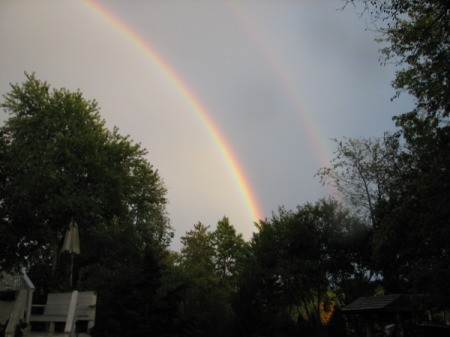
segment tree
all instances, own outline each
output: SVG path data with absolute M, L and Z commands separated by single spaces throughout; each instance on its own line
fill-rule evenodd
M 448 206 L 450 195 L 450 176 L 449 172 L 450 158 L 449 118 L 450 106 L 450 3 L 445 0 L 349 0 L 345 3 L 362 3 L 365 10 L 371 17 L 381 35 L 379 41 L 385 42 L 387 46 L 381 49 L 386 62 L 393 62 L 398 68 L 393 84 L 398 96 L 404 90 L 416 99 L 416 107 L 411 112 L 402 112 L 394 118 L 399 131 L 401 147 L 397 154 L 397 170 L 389 172 L 391 184 L 387 190 L 386 197 L 375 206 L 376 213 L 382 216 L 379 228 L 374 238 L 375 247 L 374 254 L 375 260 L 383 271 L 384 284 L 388 292 L 417 292 L 430 294 L 438 305 L 450 307 L 450 296 L 447 285 L 450 279 L 447 266 L 449 262 L 448 252 L 450 247 L 444 237 L 448 237 L 450 230 L 448 222 Z
M 212 245 L 214 249 L 214 253 L 213 260 L 215 268 L 215 272 L 219 277 L 224 285 L 229 288 L 235 288 L 236 284 L 235 283 L 240 270 L 243 257 L 244 257 L 247 246 L 243 238 L 242 234 L 237 234 L 235 229 L 229 222 L 229 220 L 226 216 L 218 222 L 216 229 L 212 234 Z
M 296 325 L 306 319 L 306 324 L 316 329 L 321 327 L 320 320 L 324 302 L 334 301 L 339 305 L 345 305 L 361 294 L 361 280 L 365 280 L 364 287 L 369 287 L 372 281 L 366 264 L 367 257 L 363 256 L 365 240 L 367 236 L 366 229 L 357 218 L 352 216 L 335 202 L 328 200 L 322 200 L 316 203 L 298 206 L 296 211 L 290 211 L 280 208 L 278 214 L 274 214 L 270 220 L 260 221 L 258 227 L 259 231 L 255 233 L 250 244 L 250 254 L 241 278 L 239 300 L 236 306 L 240 317 L 246 317 L 241 329 L 250 334 L 252 328 L 260 332 L 270 331 L 275 335 L 284 331 L 296 332 L 300 328 L 305 329 L 305 324 Z
M 425 119 L 416 119 L 414 130 L 404 129 L 406 142 L 399 156 L 399 169 L 391 179 L 396 182 L 390 190 L 386 202 L 377 205 L 377 212 L 383 215 L 383 220 L 374 238 L 375 248 L 374 253 L 375 261 L 383 271 L 386 290 L 390 292 L 407 292 L 427 294 L 433 297 L 435 303 L 446 306 L 450 305 L 450 294 L 447 285 L 450 280 L 450 273 L 447 267 L 450 261 L 448 254 L 450 247 L 447 238 L 450 233 L 450 226 L 448 222 L 450 215 L 448 207 L 450 200 L 450 175 L 448 169 L 450 165 L 450 126 L 438 127 L 438 118 L 427 118 Z
M 74 273 L 74 287 L 80 290 L 87 289 L 97 291 L 99 297 L 97 321 L 97 335 L 124 336 L 131 331 L 119 327 L 135 326 L 134 335 L 145 334 L 152 319 L 150 308 L 156 300 L 161 274 L 165 270 L 164 261 L 172 234 L 165 208 L 165 187 L 158 173 L 145 158 L 146 151 L 126 137 L 120 135 L 117 128 L 109 132 L 100 116 L 97 102 L 84 99 L 80 92 L 70 92 L 64 89 L 51 89 L 48 84 L 37 79 L 34 74 L 27 75 L 25 83 L 12 85 L 1 106 L 10 116 L 0 130 L 0 244 L 0 268 L 7 270 L 23 266 L 28 268 L 30 276 L 40 291 L 68 290 L 69 267 L 68 254 L 60 253 L 64 235 L 72 218 L 79 226 L 81 254 L 75 258 Z
M 140 237 L 140 248 L 147 246 L 167 246 L 171 236 L 165 209 L 165 188 L 158 174 L 145 159 L 146 151 L 118 133 L 117 129 L 109 132 L 100 116 L 96 102 L 85 100 L 80 92 L 71 93 L 64 89 L 50 91 L 50 85 L 27 74 L 24 84 L 11 85 L 12 90 L 4 96 L 5 100 L 1 105 L 11 116 L 0 130 L 1 196 L 2 233 L 8 233 L 9 239 L 2 242 L 8 250 L 1 257 L 2 266 L 31 264 L 51 256 L 54 271 L 56 267 L 62 240 L 71 218 L 75 219 L 79 227 L 83 252 L 83 260 L 95 259 L 99 256 L 97 244 L 89 247 L 90 243 L 98 242 L 116 223 Z
M 237 281 L 241 268 L 243 256 L 247 247 L 241 234 L 236 234 L 236 230 L 229 222 L 228 218 L 224 217 L 219 221 L 215 230 L 211 232 L 208 227 L 199 222 L 181 238 L 182 246 L 178 261 L 177 269 L 184 280 L 184 293 L 182 297 L 181 311 L 183 320 L 192 322 L 193 335 L 202 336 L 209 336 L 213 334 L 219 336 L 229 336 L 232 332 L 235 317 L 231 302 L 237 291 Z
M 449 160 L 449 127 L 438 128 L 438 118 L 416 119 L 412 128 L 403 130 L 404 140 L 402 144 L 397 137 L 385 137 L 381 140 L 354 139 L 338 142 L 338 149 L 332 167 L 319 170 L 322 181 L 330 179 L 347 198 L 355 201 L 356 208 L 369 205 L 368 210 L 372 220 L 372 226 L 368 246 L 372 251 L 372 269 L 381 271 L 385 291 L 389 293 L 407 292 L 418 293 L 427 293 L 438 298 L 437 303 L 448 301 L 448 291 L 446 286 L 449 276 L 444 266 L 448 263 L 447 252 L 449 248 L 447 241 L 442 239 L 449 233 L 447 205 L 450 201 Z
M 422 112 L 428 115 L 437 115 L 443 117 L 448 117 L 450 109 L 450 69 L 449 65 L 450 53 L 450 3 L 446 0 L 345 0 L 346 4 L 363 3 L 364 11 L 369 14 L 377 30 L 381 35 L 380 41 L 387 42 L 387 46 L 382 50 L 387 62 L 394 62 L 399 68 L 392 86 L 400 91 L 407 91 L 417 99 L 417 105 L 414 113 Z
M 219 287 L 219 279 L 215 273 L 213 260 L 214 250 L 212 243 L 212 234 L 208 227 L 199 222 L 195 224 L 193 229 L 187 232 L 181 239 L 182 246 L 178 265 L 185 283 L 185 288 L 181 303 L 181 314 L 184 320 L 193 322 L 191 324 L 192 335 L 199 336 L 206 336 L 210 335 L 220 326 L 223 301 Z
M 116 128 L 109 132 L 100 116 L 96 102 L 84 99 L 81 93 L 58 89 L 50 90 L 50 85 L 26 73 L 26 82 L 12 85 L 1 106 L 11 115 L 0 130 L 0 228 L 1 234 L 0 267 L 5 270 L 25 266 L 37 287 L 43 292 L 68 289 L 69 267 L 68 254 L 60 254 L 63 238 L 72 218 L 79 226 L 81 253 L 74 261 L 75 287 L 80 290 L 87 289 L 98 291 L 99 299 L 97 325 L 100 337 L 107 321 L 125 326 L 134 322 L 145 323 L 150 319 L 145 313 L 158 287 L 163 258 L 172 234 L 165 209 L 165 188 L 159 175 L 145 159 L 146 151 L 126 137 L 121 136 Z M 116 329 L 104 333 L 110 336 L 118 335 L 125 336 L 127 332 Z M 141 299 L 137 303 L 129 299 L 133 297 Z
M 186 235 L 181 238 L 182 247 L 180 257 L 180 264 L 182 265 L 191 272 L 196 272 L 204 274 L 212 274 L 214 269 L 213 264 L 213 257 L 214 251 L 211 240 L 212 236 L 208 226 L 206 226 L 199 222 L 194 225 L 194 229 L 187 232 Z
M 375 206 L 386 198 L 391 184 L 392 172 L 397 170 L 398 162 L 399 142 L 398 135 L 393 135 L 386 133 L 382 138 L 370 138 L 366 139 L 346 138 L 339 141 L 334 139 L 337 148 L 334 153 L 335 156 L 331 162 L 331 167 L 325 167 L 320 169 L 317 174 L 323 184 L 331 184 L 338 190 L 347 202 L 348 206 L 352 207 L 362 218 L 366 219 L 372 226 L 376 226 L 378 221 L 375 211 Z

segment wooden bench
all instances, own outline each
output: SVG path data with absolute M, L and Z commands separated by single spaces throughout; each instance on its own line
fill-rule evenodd
M 48 294 L 47 301 L 43 308 L 43 314 L 31 315 L 30 322 L 45 322 L 47 326 L 46 327 L 48 333 L 55 333 L 55 323 L 65 323 L 64 333 L 69 334 L 75 329 L 75 323 L 84 321 L 87 322 L 86 333 L 88 334 L 90 330 L 94 327 L 95 321 L 95 316 L 96 296 L 95 292 L 90 291 L 86 292 L 82 292 L 74 291 L 75 292 L 63 293 L 52 293 Z M 43 307 L 41 306 L 33 306 L 36 307 Z

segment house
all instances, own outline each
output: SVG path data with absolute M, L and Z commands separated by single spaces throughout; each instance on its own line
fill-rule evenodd
M 376 337 L 379 336 L 403 336 L 410 325 L 412 317 L 413 307 L 409 296 L 402 294 L 394 294 L 390 295 L 365 297 L 361 297 L 343 308 L 342 312 L 346 316 L 350 326 L 354 331 L 356 336 Z
M 17 325 L 21 322 L 28 324 L 30 321 L 33 293 L 35 289 L 34 285 L 24 271 L 15 275 L 11 275 L 4 273 L 0 273 L 0 331 L 7 337 L 13 337 Z

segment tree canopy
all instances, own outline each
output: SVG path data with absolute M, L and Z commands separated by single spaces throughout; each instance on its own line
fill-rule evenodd
M 52 265 L 53 275 L 59 266 L 60 251 L 64 235 L 72 218 L 78 224 L 81 244 L 81 254 L 77 266 L 77 272 L 114 253 L 120 238 L 129 237 L 135 248 L 143 252 L 150 247 L 166 248 L 172 236 L 165 208 L 165 187 L 158 173 L 145 158 L 146 152 L 139 144 L 135 144 L 126 136 L 121 136 L 116 128 L 112 131 L 108 130 L 100 116 L 97 102 L 84 99 L 80 92 L 70 92 L 65 89 L 51 89 L 48 84 L 37 79 L 34 74 L 27 75 L 24 83 L 11 85 L 11 91 L 5 95 L 1 106 L 9 116 L 0 132 L 0 223 L 2 235 L 0 265 L 4 269 L 22 266 L 31 267 L 36 264 Z
M 299 329 L 317 329 L 328 322 L 324 315 L 328 312 L 331 302 L 342 306 L 370 290 L 370 283 L 374 284 L 367 266 L 368 257 L 364 248 L 368 236 L 366 227 L 337 203 L 331 200 L 321 200 L 314 204 L 310 203 L 300 206 L 294 211 L 288 211 L 282 208 L 271 219 L 260 221 L 258 227 L 259 231 L 255 233 L 250 243 L 250 252 L 240 279 L 240 291 L 236 306 L 241 321 L 241 328 L 243 332 L 257 331 L 271 335 L 283 335 L 282 330 L 289 334 L 298 333 Z
M 183 319 L 191 321 L 191 330 L 196 331 L 195 335 L 202 336 L 232 336 L 235 314 L 231 304 L 236 293 L 238 281 L 242 267 L 242 262 L 248 247 L 244 241 L 241 234 L 237 234 L 235 229 L 230 223 L 228 218 L 224 217 L 217 222 L 217 228 L 211 232 L 210 227 L 199 222 L 181 238 L 182 246 L 177 265 L 174 270 L 180 272 L 184 281 L 183 298 L 180 309 Z
M 450 69 L 449 65 L 450 53 L 450 3 L 446 0 L 345 0 L 345 4 L 363 4 L 364 12 L 371 18 L 373 26 L 381 35 L 379 40 L 388 44 L 382 50 L 386 62 L 393 62 L 398 68 L 393 84 L 399 93 L 404 90 L 417 99 L 415 113 L 424 113 L 428 115 L 437 115 L 441 117 L 448 117 L 450 109 Z
M 416 103 L 413 111 L 399 111 L 394 120 L 398 129 L 394 134 L 380 139 L 348 139 L 336 142 L 337 148 L 331 167 L 319 170 L 322 179 L 330 179 L 358 209 L 365 206 L 374 227 L 372 245 L 373 263 L 382 274 L 385 291 L 389 293 L 398 292 L 429 294 L 435 305 L 449 308 L 450 294 L 446 285 L 450 281 L 448 252 L 450 248 L 446 239 L 450 232 L 448 206 L 450 199 L 450 140 L 449 136 L 450 88 L 450 5 L 449 1 L 407 0 L 347 0 L 346 4 L 363 4 L 363 13 L 370 17 L 375 28 L 380 34 L 379 41 L 384 43 L 382 54 L 385 62 L 393 62 L 397 67 L 393 87 L 398 90 L 397 95 L 405 91 L 414 97 Z

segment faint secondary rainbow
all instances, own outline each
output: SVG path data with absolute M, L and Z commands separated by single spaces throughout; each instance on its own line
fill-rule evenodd
M 280 57 L 276 53 L 276 49 L 270 47 L 261 35 L 255 28 L 255 24 L 251 22 L 249 16 L 243 11 L 241 3 L 237 1 L 228 1 L 226 3 L 233 17 L 243 29 L 249 37 L 251 41 L 255 44 L 280 83 L 287 94 L 290 98 L 299 115 L 302 128 L 307 135 L 308 140 L 314 148 L 315 155 L 322 165 L 327 165 L 329 161 L 328 155 L 319 135 L 319 131 L 310 113 L 307 112 L 300 98 L 301 96 L 289 74 L 287 70 L 279 61 Z
M 155 50 L 149 43 L 142 38 L 119 18 L 107 8 L 95 0 L 84 0 L 88 7 L 105 20 L 128 39 L 148 57 L 186 100 L 202 121 L 216 144 L 239 188 L 240 194 L 243 199 L 252 221 L 257 221 L 262 218 L 262 213 L 260 209 L 259 204 L 251 189 L 250 185 L 231 148 L 228 144 L 206 109 L 202 104 L 170 66 Z
M 250 38 L 250 39 L 258 48 L 285 91 L 290 98 L 293 105 L 298 112 L 302 128 L 306 134 L 307 138 L 314 150 L 314 154 L 320 163 L 321 166 L 326 167 L 330 165 L 331 159 L 324 141 L 324 137 L 321 137 L 319 129 L 311 114 L 306 109 L 301 99 L 301 93 L 296 87 L 292 78 L 286 68 L 278 61 L 280 58 L 276 53 L 276 48 L 271 48 L 255 28 L 255 26 L 244 12 L 242 2 L 229 0 L 226 4 L 233 17 L 240 25 Z M 329 185 L 329 193 L 339 200 L 343 198 L 334 186 Z

